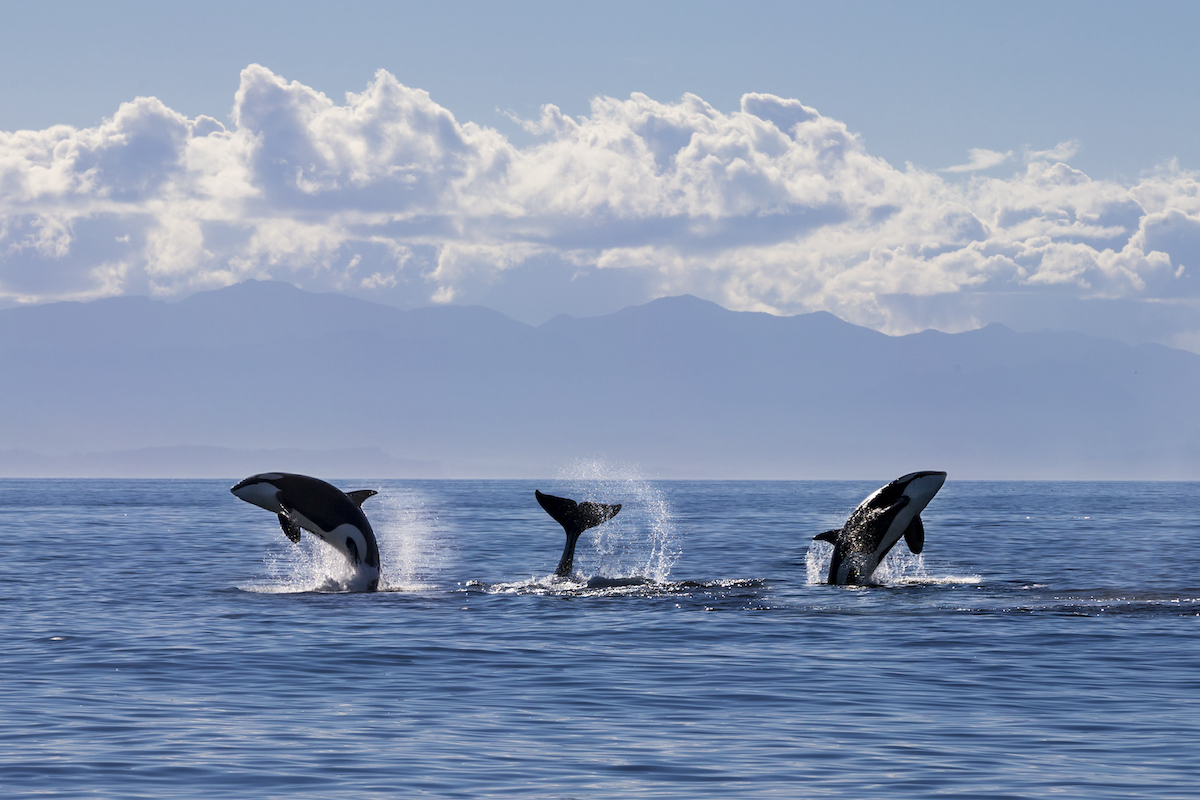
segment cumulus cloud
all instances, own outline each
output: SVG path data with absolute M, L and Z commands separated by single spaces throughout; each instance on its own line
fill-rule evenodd
M 990 169 L 1011 160 L 1014 152 L 1008 151 L 1003 153 L 980 148 L 973 148 L 968 151 L 969 161 L 964 164 L 943 168 L 940 172 L 957 173 L 964 173 Z
M 169 296 L 254 278 L 286 279 L 308 288 L 355 292 L 408 306 L 437 302 L 484 302 L 536 274 L 561 276 L 562 295 L 539 294 L 545 317 L 575 308 L 569 288 L 603 274 L 623 273 L 637 279 L 603 284 L 637 288 L 626 304 L 688 291 L 736 309 L 791 313 L 822 309 L 892 333 L 934 325 L 952 329 L 979 325 L 979 303 L 948 301 L 988 294 L 1178 303 L 1200 299 L 1200 176 L 1169 163 L 1131 185 L 1094 179 L 1067 164 L 1079 147 L 1074 141 L 1021 155 L 973 148 L 966 163 L 942 171 L 972 175 L 952 181 L 910 165 L 900 169 L 871 154 L 847 126 L 793 99 L 747 93 L 736 111 L 719 111 L 694 94 L 666 103 L 636 93 L 625 99 L 595 98 L 587 115 L 572 118 L 550 104 L 524 126 L 536 141 L 520 148 L 494 129 L 456 118 L 427 94 L 380 70 L 363 91 L 339 101 L 253 64 L 243 71 L 228 125 L 206 115 L 191 120 L 152 98 L 136 98 L 95 128 L 0 132 L 0 300 L 10 303 L 141 293 Z M 995 168 L 1011 161 L 1015 174 L 997 178 Z M 938 306 L 936 317 L 922 317 L 918 309 Z

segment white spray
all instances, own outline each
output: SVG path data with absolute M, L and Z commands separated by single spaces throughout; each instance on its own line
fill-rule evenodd
M 364 502 L 364 511 L 372 525 L 380 553 L 381 571 L 378 591 L 418 591 L 431 587 L 435 576 L 445 564 L 447 547 L 438 530 L 436 515 L 429 511 L 421 493 L 407 488 L 389 487 Z M 264 559 L 267 581 L 241 587 L 246 590 L 271 593 L 324 592 L 366 592 L 365 581 L 340 552 L 306 532 L 297 545 L 280 540 L 273 543 Z
M 635 468 L 594 459 L 578 459 L 559 471 L 553 492 L 576 500 L 622 505 L 621 512 L 613 519 L 584 533 L 575 557 L 575 567 L 579 574 L 612 578 L 647 578 L 656 582 L 665 582 L 681 552 L 679 532 L 674 522 L 671 508 L 663 492 L 641 477 Z

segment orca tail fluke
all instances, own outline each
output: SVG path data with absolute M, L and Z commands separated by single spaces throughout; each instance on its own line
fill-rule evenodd
M 621 504 L 608 505 L 591 502 L 578 503 L 571 499 L 544 494 L 535 489 L 535 497 L 544 510 L 561 525 L 566 533 L 566 540 L 563 553 L 554 575 L 561 577 L 569 577 L 573 569 L 573 558 L 576 542 L 582 532 L 609 520 L 616 516 L 621 509 Z
M 564 522 L 577 509 L 577 504 L 574 500 L 545 494 L 535 489 L 535 496 L 540 506 L 554 519 L 566 528 L 568 522 Z
M 544 494 L 535 489 L 535 497 L 544 510 L 563 527 L 569 536 L 577 536 L 584 531 L 597 526 L 615 517 L 621 509 L 621 504 L 610 505 L 591 502 L 578 503 L 570 499 Z
M 578 512 L 585 523 L 585 529 L 597 526 L 615 517 L 622 508 L 622 504 L 602 504 L 591 502 L 584 502 L 579 504 L 577 508 Z

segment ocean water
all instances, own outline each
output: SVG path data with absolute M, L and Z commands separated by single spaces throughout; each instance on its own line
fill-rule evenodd
M 814 581 L 827 554 L 810 536 L 837 525 L 878 482 L 650 482 L 606 468 L 576 468 L 548 481 L 336 481 L 342 487 L 381 490 L 364 505 L 380 539 L 386 592 L 346 593 L 342 565 L 311 537 L 290 546 L 272 516 L 229 495 L 229 481 L 0 481 L 0 797 L 121 798 L 644 798 L 951 797 L 1192 798 L 1200 796 L 1200 484 L 948 482 L 925 512 L 926 551 L 919 559 L 897 547 L 873 588 L 829 587 Z M 533 490 L 626 504 L 617 519 L 582 536 L 575 559 L 580 581 L 551 581 L 564 535 L 534 501 Z

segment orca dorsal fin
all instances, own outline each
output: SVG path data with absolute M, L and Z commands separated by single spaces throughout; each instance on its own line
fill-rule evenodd
M 367 499 L 379 493 L 375 490 L 365 489 L 346 492 L 346 494 L 355 504 L 357 506 L 361 508 L 363 502 Z
M 832 530 L 828 530 L 813 537 L 814 540 L 826 541 L 832 544 L 836 544 L 837 536 L 842 533 L 842 529 L 836 529 Z
M 301 541 L 301 528 L 292 521 L 289 516 L 284 513 L 279 513 L 278 517 L 281 528 L 283 532 L 292 543 L 297 544 Z
M 922 520 L 918 514 L 911 522 L 903 535 L 906 543 L 911 552 L 915 554 L 920 554 L 923 549 L 925 535 Z

